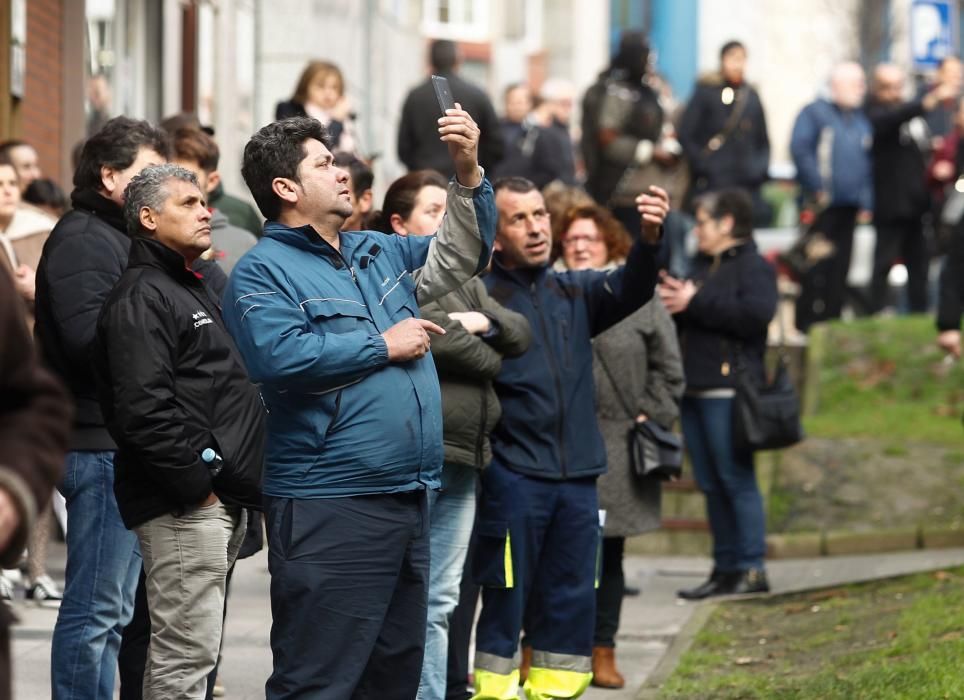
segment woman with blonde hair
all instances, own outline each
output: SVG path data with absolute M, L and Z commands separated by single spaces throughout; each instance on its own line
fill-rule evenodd
M 290 99 L 277 103 L 275 118 L 279 120 L 297 116 L 307 116 L 316 119 L 326 127 L 333 142 L 339 151 L 357 152 L 354 123 L 355 116 L 345 92 L 344 78 L 338 66 L 327 61 L 311 60 L 302 72 L 293 95 Z

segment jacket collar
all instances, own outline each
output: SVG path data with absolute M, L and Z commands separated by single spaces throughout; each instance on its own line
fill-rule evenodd
M 77 188 L 71 194 L 71 201 L 74 208 L 85 211 L 103 220 L 109 225 L 127 235 L 127 229 L 123 214 L 123 208 L 94 190 Z
M 340 253 L 331 244 L 324 240 L 310 224 L 295 228 L 289 227 L 276 221 L 267 221 L 264 228 L 264 237 L 269 238 L 304 251 L 331 259 L 337 259 L 342 258 L 346 261 L 350 260 L 353 245 L 343 234 L 339 236 Z
M 507 280 L 519 286 L 527 288 L 545 278 L 549 270 L 549 265 L 531 268 L 520 268 L 510 269 L 506 267 L 501 263 L 499 254 L 497 252 L 492 259 L 492 273 L 497 276 Z
M 156 240 L 142 235 L 133 236 L 128 261 L 128 267 L 151 267 L 162 270 L 177 280 L 197 284 L 201 276 L 187 267 L 185 260 L 180 254 Z
M 754 239 L 750 238 L 745 241 L 729 248 L 718 255 L 710 255 L 703 253 L 699 253 L 697 258 L 710 263 L 717 260 L 724 261 L 735 259 L 744 255 L 757 251 L 757 246 Z

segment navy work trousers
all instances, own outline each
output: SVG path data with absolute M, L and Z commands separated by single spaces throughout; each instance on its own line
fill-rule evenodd
M 598 504 L 595 478 L 555 481 L 530 478 L 494 462 L 482 475 L 482 493 L 477 522 L 473 572 L 476 582 L 483 586 L 483 606 L 476 632 L 476 652 L 504 659 L 515 659 L 520 633 L 524 626 L 528 643 L 537 651 L 564 657 L 590 657 L 592 652 L 596 600 L 595 585 L 599 539 Z M 507 533 L 511 552 L 511 581 L 507 581 L 505 556 Z
M 428 509 L 425 491 L 309 500 L 265 497 L 271 582 L 273 672 L 266 685 L 267 700 L 290 699 L 335 700 L 413 700 L 419 687 L 426 627 L 429 563 Z

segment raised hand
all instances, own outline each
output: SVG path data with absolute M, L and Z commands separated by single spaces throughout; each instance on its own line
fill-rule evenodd
M 455 165 L 456 176 L 459 183 L 467 187 L 477 187 L 481 182 L 481 174 L 478 163 L 478 147 L 480 135 L 480 130 L 470 115 L 462 109 L 460 104 L 456 102 L 455 109 L 446 110 L 446 115 L 438 120 L 440 139 L 447 144 L 450 155 Z
M 669 197 L 666 191 L 656 186 L 650 186 L 648 193 L 640 194 L 636 199 L 637 209 L 641 217 L 641 232 L 644 239 L 651 244 L 659 240 L 662 225 L 670 208 Z

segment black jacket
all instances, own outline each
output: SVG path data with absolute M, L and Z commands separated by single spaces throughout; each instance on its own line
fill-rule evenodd
M 964 224 L 959 224 L 954 231 L 944 268 L 940 278 L 940 288 L 937 312 L 937 326 L 940 331 L 959 330 L 964 312 Z
M 501 416 L 501 408 L 492 383 L 501 369 L 503 356 L 516 357 L 527 351 L 531 338 L 529 323 L 522 315 L 506 309 L 491 299 L 482 281 L 475 277 L 461 287 L 439 299 L 420 308 L 423 317 L 436 323 L 446 330 L 446 335 L 433 337 L 432 354 L 439 377 L 442 396 L 444 463 L 483 469 L 491 462 L 492 455 L 489 435 Z M 493 327 L 489 335 L 481 336 L 468 333 L 460 322 L 449 317 L 449 312 L 478 311 L 489 317 Z
M 292 99 L 276 103 L 275 120 L 281 120 L 294 117 L 307 117 L 308 115 L 303 104 Z M 332 143 L 338 145 L 344 130 L 344 125 L 341 121 L 332 119 L 327 125 L 325 125 Z
M 526 353 L 516 358 L 504 358 L 494 385 L 504 413 L 491 436 L 494 461 L 514 471 L 534 477 L 557 480 L 597 476 L 606 471 L 606 450 L 598 428 L 594 398 L 592 338 L 634 312 L 652 297 L 656 281 L 658 246 L 648 245 L 639 238 L 629 253 L 626 265 L 607 272 L 591 270 L 558 272 L 545 268 L 508 270 L 500 265 L 497 253 L 491 273 L 484 280 L 491 296 L 500 304 L 527 317 L 532 330 L 532 344 Z
M 251 384 L 238 351 L 222 323 L 219 303 L 199 275 L 185 268 L 182 256 L 153 239 L 138 237 L 132 242 L 128 267 L 106 301 L 98 319 L 93 360 L 103 414 L 119 450 L 115 458 L 115 495 L 125 525 L 130 529 L 164 513 L 183 512 L 200 503 L 213 490 L 223 502 L 259 508 L 264 444 L 263 406 L 258 390 Z M 223 469 L 215 478 L 200 456 L 204 448 L 213 448 L 223 459 Z
M 741 187 L 755 191 L 767 179 L 770 151 L 764 110 L 756 90 L 746 83 L 739 85 L 727 83 L 718 72 L 700 79 L 682 116 L 678 131 L 678 138 L 690 166 L 695 194 L 730 187 Z M 741 115 L 718 149 L 710 141 L 725 130 L 740 99 L 745 100 Z M 727 88 L 733 92 L 734 99 L 727 105 L 724 101 L 724 92 Z M 739 97 L 741 90 L 745 91 L 743 97 Z
M 776 277 L 773 267 L 760 256 L 752 240 L 729 249 L 717 257 L 699 255 L 695 261 L 693 279 L 700 288 L 684 312 L 675 316 L 680 329 L 685 379 L 688 390 L 704 390 L 734 387 L 736 362 L 742 361 L 746 369 L 763 377 L 768 324 L 776 311 L 777 297 Z
M 399 158 L 409 170 L 433 169 L 449 177 L 454 176 L 454 165 L 448 151 L 446 143 L 439 140 L 437 121 L 442 115 L 431 80 L 429 79 L 412 89 L 406 98 L 399 123 L 397 149 Z M 503 145 L 500 125 L 491 102 L 482 90 L 454 74 L 443 74 L 449 81 L 453 97 L 472 117 L 480 129 L 479 162 L 483 168 L 492 173 L 503 156 Z
M 73 208 L 57 223 L 45 245 L 37 271 L 35 312 L 36 318 L 35 332 L 44 360 L 65 382 L 76 403 L 74 427 L 70 442 L 71 450 L 114 450 L 115 445 L 105 427 L 90 366 L 90 348 L 95 335 L 97 317 L 105 300 L 127 265 L 130 245 L 121 208 L 110 200 L 93 191 L 75 190 L 71 196 Z M 205 275 L 209 284 L 220 294 L 226 284 L 226 277 L 213 262 L 199 261 L 195 267 Z
M 908 128 L 908 122 L 925 114 L 921 99 L 896 105 L 883 104 L 870 100 L 865 107 L 865 112 L 873 128 L 873 143 L 872 148 L 874 191 L 874 220 L 879 223 L 903 219 L 919 219 L 929 208 L 929 198 L 926 186 L 926 161 L 920 145 L 913 137 Z M 926 130 L 921 136 L 926 138 Z

